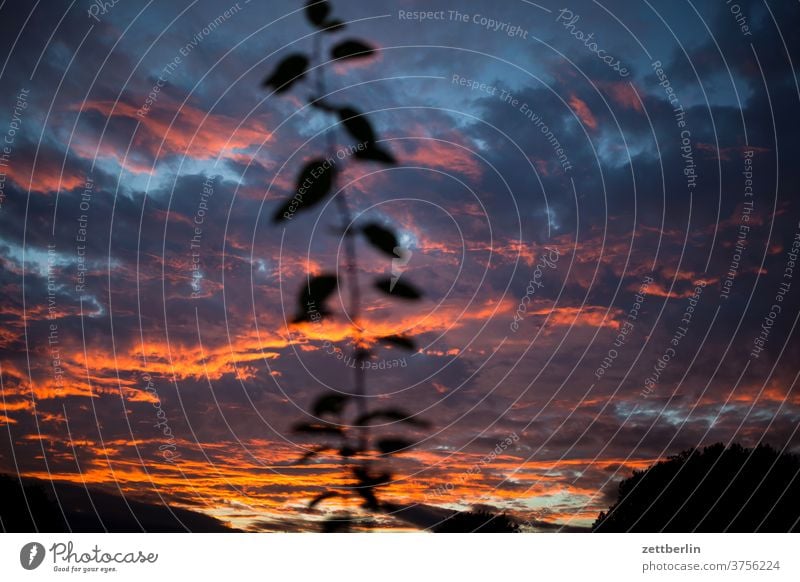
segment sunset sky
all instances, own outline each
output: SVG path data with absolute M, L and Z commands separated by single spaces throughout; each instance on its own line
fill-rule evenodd
M 328 303 L 335 315 L 318 323 L 291 324 L 307 274 L 335 273 L 344 253 L 333 198 L 278 225 L 272 221 L 309 159 L 329 155 L 327 128 L 338 151 L 353 141 L 327 112 L 306 106 L 316 88 L 305 79 L 278 95 L 262 85 L 284 56 L 355 37 L 377 47 L 375 57 L 326 64 L 328 101 L 362 110 L 398 163 L 392 166 L 342 159 L 339 180 L 358 222 L 391 225 L 408 256 L 400 278 L 424 290 L 421 302 L 394 302 L 371 287 L 371 280 L 392 275 L 392 260 L 359 241 L 359 276 L 365 292 L 361 323 L 367 336 L 414 335 L 416 352 L 379 346 L 366 378 L 370 404 L 401 408 L 431 424 L 426 428 L 400 423 L 375 430 L 409 437 L 417 445 L 389 461 L 395 480 L 382 494 L 394 503 L 506 512 L 543 530 L 587 526 L 614 498 L 618 481 L 668 455 L 717 442 L 766 443 L 800 453 L 797 320 L 800 315 L 800 213 L 797 115 L 800 12 L 791 2 L 629 2 L 452 2 L 335 0 L 333 13 L 348 25 L 334 34 L 319 33 L 307 22 L 300 1 L 207 1 L 106 3 L 10 0 L 0 4 L 0 381 L 0 473 L 68 482 L 144 501 L 200 511 L 238 528 L 256 531 L 314 530 L 317 521 L 345 504 L 337 499 L 306 511 L 310 498 L 349 479 L 336 457 L 297 462 L 316 440 L 291 432 L 297 421 L 313 421 L 309 406 L 325 389 L 353 393 L 353 371 L 329 345 L 350 353 L 346 287 Z M 402 521 L 380 517 L 383 528 L 407 528 Z M 421 10 L 433 13 L 423 21 L 408 15 Z M 513 443 L 484 461 L 507 438 Z

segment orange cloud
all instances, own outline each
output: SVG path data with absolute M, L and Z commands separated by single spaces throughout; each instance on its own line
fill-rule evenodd
M 606 327 L 618 330 L 620 323 L 614 318 L 622 316 L 622 311 L 618 309 L 611 309 L 609 312 L 606 307 L 598 306 L 584 306 L 582 307 L 565 307 L 545 308 L 530 312 L 534 315 L 549 316 L 548 325 L 567 326 L 580 325 L 594 327 Z
M 136 107 L 123 102 L 99 101 L 87 101 L 75 108 L 84 111 L 94 111 L 108 117 L 129 119 L 141 123 L 133 148 L 143 150 L 151 156 L 181 155 L 199 159 L 212 159 L 217 157 L 239 159 L 242 150 L 270 141 L 272 134 L 262 119 L 251 119 L 244 122 L 240 119 L 218 114 L 210 114 L 189 105 L 183 105 L 173 122 L 171 114 L 160 115 L 153 111 L 143 117 L 138 116 Z M 121 153 L 110 147 L 101 147 L 100 154 L 115 159 L 121 164 L 125 163 L 131 171 L 139 173 L 149 171 L 146 165 L 137 164 L 129 160 L 122 161 Z M 76 146 L 77 151 L 85 156 L 94 151 L 86 144 Z
M 591 111 L 586 103 L 573 94 L 570 99 L 569 103 L 572 108 L 583 124 L 592 129 L 592 130 L 596 130 L 598 126 L 597 122 Z
M 51 155 L 46 153 L 38 158 L 35 169 L 33 166 L 33 156 L 20 155 L 14 158 L 12 163 L 4 170 L 8 177 L 21 188 L 41 193 L 64 191 L 86 186 L 85 176 L 79 175 L 72 170 L 68 164 L 62 169 L 63 160 L 56 159 Z
M 359 322 L 369 337 L 376 338 L 401 333 L 409 330 L 416 335 L 459 328 L 469 321 L 484 321 L 494 314 L 510 313 L 515 306 L 509 298 L 500 303 L 491 300 L 475 306 L 462 314 L 463 306 L 455 304 L 442 304 L 434 311 L 424 315 L 414 314 L 400 314 L 390 320 L 384 314 L 382 307 L 366 311 L 367 315 Z M 352 339 L 354 331 L 351 325 L 344 320 L 327 319 L 319 323 L 305 323 L 295 326 L 294 340 L 341 342 Z
M 597 82 L 596 84 L 606 93 L 611 97 L 612 101 L 623 108 L 635 110 L 639 112 L 643 112 L 642 104 L 637 95 L 637 92 L 631 84 L 627 82 L 617 81 L 619 82 Z
M 437 140 L 423 139 L 413 141 L 413 148 L 406 147 L 401 159 L 404 164 L 411 165 L 415 164 L 427 168 L 436 168 L 448 173 L 459 173 L 467 176 L 472 179 L 478 179 L 481 175 L 481 169 L 475 157 L 466 149 Z
M 758 154 L 772 151 L 768 148 L 753 146 L 744 146 L 746 145 L 725 147 L 718 149 L 714 144 L 699 142 L 695 146 L 697 150 L 707 154 L 706 159 L 717 159 L 723 161 L 731 161 L 734 157 L 738 159 L 743 159 L 745 151 L 752 151 Z
M 778 405 L 800 405 L 800 391 L 792 387 L 782 378 L 774 378 L 765 386 L 758 382 L 746 385 L 741 385 L 729 395 L 729 403 L 735 403 L 749 406 L 755 403 Z M 729 394 L 717 395 L 706 395 L 698 400 L 697 404 L 718 407 Z
M 230 345 L 223 343 L 219 345 L 184 345 L 174 342 L 168 344 L 151 341 L 142 346 L 134 346 L 126 353 L 118 353 L 116 357 L 95 349 L 86 357 L 86 364 L 90 369 L 105 373 L 120 370 L 128 372 L 144 373 L 178 379 L 194 378 L 199 379 L 203 378 L 218 379 L 227 374 L 235 374 L 237 364 L 275 358 L 279 353 L 267 350 L 276 347 L 284 347 L 289 344 L 286 340 L 278 339 L 259 341 L 253 334 L 236 340 Z M 83 361 L 83 353 L 76 355 L 76 360 Z M 142 357 L 142 349 L 147 358 L 146 365 Z

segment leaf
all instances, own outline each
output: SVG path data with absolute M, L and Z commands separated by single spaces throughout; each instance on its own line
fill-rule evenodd
M 310 208 L 325 198 L 332 188 L 336 175 L 336 167 L 328 161 L 323 159 L 315 159 L 304 166 L 298 178 L 294 196 L 285 202 L 283 206 L 273 215 L 273 221 L 277 223 L 292 219 L 296 213 Z
M 315 450 L 310 450 L 303 454 L 297 461 L 298 465 L 306 462 L 317 455 L 319 451 Z
M 330 3 L 326 0 L 309 0 L 305 8 L 306 16 L 310 22 L 318 28 L 327 32 L 332 32 L 344 28 L 345 24 L 340 20 L 333 20 L 329 19 L 331 8 Z
M 375 510 L 379 509 L 380 505 L 374 491 L 375 488 L 382 485 L 387 485 L 391 478 L 390 473 L 373 474 L 363 467 L 354 467 L 353 473 L 357 480 L 359 485 L 355 490 L 364 500 L 364 506 L 371 510 Z
M 375 247 L 392 258 L 401 258 L 396 254 L 394 249 L 399 246 L 396 235 L 390 230 L 377 223 L 371 223 L 366 225 L 361 229 L 368 241 Z
M 352 457 L 356 455 L 360 452 L 358 449 L 348 445 L 344 445 L 339 451 L 339 454 L 343 457 L 347 458 Z
M 374 492 L 374 487 L 361 487 L 356 489 L 356 491 L 364 500 L 363 506 L 373 511 L 379 510 L 380 505 L 377 498 Z
M 308 505 L 309 510 L 315 507 L 324 500 L 332 498 L 341 496 L 340 492 L 332 491 L 327 491 L 318 495 L 311 500 Z
M 313 414 L 318 417 L 328 414 L 332 414 L 337 415 L 341 413 L 346 403 L 350 397 L 346 395 L 334 393 L 321 396 L 313 405 Z
M 423 294 L 411 285 L 396 280 L 393 285 L 391 279 L 387 278 L 379 280 L 375 283 L 375 287 L 386 294 L 395 296 L 409 300 L 419 300 Z
M 331 447 L 326 445 L 322 445 L 314 448 L 305 452 L 295 463 L 302 464 L 317 456 L 321 452 L 331 448 Z
M 413 446 L 413 443 L 410 442 L 403 439 L 395 438 L 387 438 L 379 440 L 376 444 L 377 448 L 384 454 L 392 454 L 400 452 Z
M 347 28 L 344 22 L 335 18 L 334 20 L 330 20 L 324 23 L 323 28 L 324 32 L 333 32 Z
M 336 110 L 341 122 L 345 127 L 349 134 L 358 141 L 358 145 L 354 152 L 354 157 L 361 160 L 382 162 L 389 164 L 395 164 L 396 160 L 391 154 L 380 147 L 375 143 L 377 138 L 373 129 L 366 116 L 355 109 L 350 107 L 343 107 Z M 321 106 L 323 107 L 330 111 L 330 106 Z
M 308 423 L 303 422 L 293 425 L 293 431 L 298 433 L 317 434 L 315 435 L 327 434 L 342 435 L 342 431 L 339 427 L 326 423 Z
M 308 19 L 311 23 L 319 27 L 322 27 L 328 17 L 331 10 L 331 6 L 327 0 L 309 0 L 305 7 L 305 12 Z
M 375 135 L 371 125 L 365 115 L 354 109 L 349 107 L 341 107 L 337 112 L 340 120 L 350 134 L 359 142 L 370 144 L 375 141 Z
M 308 322 L 315 322 L 331 314 L 324 303 L 337 287 L 338 279 L 336 275 L 322 275 L 311 278 L 300 294 L 298 301 L 299 309 L 293 323 Z
M 364 148 L 359 149 L 355 151 L 354 155 L 357 159 L 380 162 L 388 164 L 396 164 L 396 160 L 393 155 L 373 143 L 370 143 Z
M 388 485 L 392 478 L 391 473 L 387 472 L 377 473 L 372 473 L 365 468 L 360 466 L 355 466 L 352 471 L 358 481 L 359 485 L 373 487 Z
M 289 89 L 294 83 L 302 78 L 305 74 L 310 60 L 303 54 L 297 53 L 288 56 L 279 64 L 273 74 L 264 81 L 263 85 L 267 87 L 272 87 L 276 93 L 282 93 Z
M 311 278 L 308 283 L 305 289 L 304 298 L 319 303 L 323 303 L 333 292 L 336 288 L 338 283 L 338 279 L 336 275 L 327 274 L 329 275 L 319 275 Z
M 351 39 L 342 42 L 334 47 L 331 52 L 333 59 L 346 59 L 370 57 L 374 53 L 374 49 L 360 41 Z
M 380 337 L 379 340 L 413 352 L 416 346 L 414 340 L 406 336 L 396 335 L 391 335 L 389 336 Z

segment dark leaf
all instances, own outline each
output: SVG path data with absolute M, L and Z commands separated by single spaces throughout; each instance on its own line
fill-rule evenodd
M 395 253 L 395 249 L 399 244 L 395 234 L 390 230 L 376 223 L 371 223 L 362 227 L 362 231 L 366 238 L 372 245 L 392 258 L 401 258 Z
M 336 59 L 362 58 L 371 56 L 375 49 L 357 40 L 346 40 L 332 48 L 331 53 L 333 58 Z
M 379 280 L 375 284 L 376 288 L 387 294 L 409 300 L 419 300 L 422 296 L 421 292 L 411 285 L 401 282 L 395 278 L 391 279 L 387 278 Z
M 374 421 L 393 421 L 404 422 L 422 427 L 429 426 L 429 422 L 414 417 L 408 412 L 398 409 L 380 409 L 367 414 L 363 415 L 356 419 L 355 426 L 364 426 L 369 424 Z
M 349 396 L 335 393 L 321 396 L 313 405 L 313 412 L 315 416 L 322 416 L 326 414 L 332 414 L 337 415 L 341 413 L 345 404 L 348 400 Z
M 409 351 L 415 351 L 415 342 L 410 338 L 406 336 L 396 335 L 392 335 L 379 338 L 382 341 L 396 346 Z
M 329 19 L 331 8 L 330 3 L 326 0 L 309 0 L 305 8 L 307 17 L 310 22 L 317 27 L 326 32 L 333 32 L 341 29 L 346 26 L 341 20 Z
M 305 7 L 305 12 L 308 19 L 311 23 L 319 27 L 322 27 L 329 15 L 331 7 L 327 0 L 309 0 Z
M 320 494 L 315 497 L 309 502 L 308 507 L 309 509 L 313 509 L 315 507 L 324 500 L 332 498 L 341 496 L 340 492 L 332 491 L 328 491 Z
M 333 292 L 336 288 L 338 283 L 338 279 L 336 275 L 320 275 L 311 278 L 308 283 L 305 290 L 305 299 L 319 303 L 323 303 Z
M 362 486 L 374 487 L 388 485 L 392 478 L 391 474 L 387 472 L 377 473 L 373 473 L 361 466 L 353 467 L 353 474 L 358 481 L 358 484 Z
M 365 115 L 353 108 L 347 107 L 343 107 L 336 110 L 341 121 L 350 135 L 358 141 L 358 147 L 354 150 L 354 155 L 357 159 L 369 161 L 375 161 L 390 164 L 395 164 L 396 160 L 391 154 L 380 147 L 375 143 L 377 138 L 373 129 Z M 326 110 L 330 111 L 331 107 L 325 106 Z
M 298 459 L 297 463 L 302 464 L 306 462 L 315 457 L 318 453 L 318 451 L 314 450 L 310 450 L 305 453 Z
M 326 423 L 306 423 L 303 422 L 293 425 L 293 431 L 298 433 L 317 434 L 317 435 L 326 434 L 341 435 L 342 431 L 339 427 Z
M 377 445 L 378 450 L 385 454 L 393 454 L 407 449 L 414 445 L 410 442 L 403 439 L 393 438 L 386 438 L 378 441 L 376 445 Z
M 323 28 L 325 32 L 333 32 L 344 29 L 346 26 L 343 21 L 334 19 L 328 21 L 323 24 Z
M 374 492 L 374 487 L 361 487 L 356 490 L 359 495 L 364 499 L 363 507 L 364 507 L 372 511 L 377 511 L 380 506 L 377 497 Z
M 375 141 L 375 134 L 366 116 L 354 109 L 349 107 L 344 107 L 337 110 L 340 120 L 352 137 L 359 142 L 370 144 Z
M 388 152 L 373 143 L 370 143 L 364 148 L 359 149 L 355 151 L 354 155 L 357 159 L 380 162 L 388 164 L 395 164 L 396 160 L 391 153 Z
M 302 455 L 297 461 L 297 463 L 302 464 L 310 460 L 315 457 L 321 452 L 331 448 L 326 445 L 322 445 L 309 450 Z
M 273 217 L 274 222 L 279 223 L 286 219 L 291 220 L 295 213 L 305 210 L 320 202 L 330 191 L 333 185 L 336 174 L 335 166 L 324 159 L 316 159 L 306 164 L 303 168 L 298 179 L 294 197 L 286 201 Z
M 264 86 L 273 88 L 276 93 L 282 93 L 289 89 L 291 85 L 302 78 L 305 74 L 310 60 L 304 55 L 298 53 L 286 57 L 278 66 L 271 76 L 264 81 Z
M 298 315 L 294 318 L 294 323 L 307 322 L 315 322 L 322 318 L 330 315 L 330 313 L 325 305 L 327 299 L 337 287 L 338 280 L 335 275 L 320 275 L 310 279 L 307 285 L 303 288 L 298 300 Z
M 326 317 L 330 317 L 332 313 L 324 307 L 320 308 L 313 312 L 303 311 L 297 313 L 292 321 L 293 324 L 308 323 L 316 322 Z
M 358 486 L 355 491 L 364 499 L 364 506 L 371 510 L 378 510 L 380 506 L 376 495 L 374 489 L 379 486 L 388 484 L 391 478 L 390 473 L 372 474 L 364 467 L 355 467 L 352 472 L 358 481 Z

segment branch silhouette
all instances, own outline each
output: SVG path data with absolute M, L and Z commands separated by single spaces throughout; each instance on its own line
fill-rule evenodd
M 344 188 L 337 192 L 337 182 L 340 172 L 335 161 L 335 129 L 327 129 L 325 136 L 329 155 L 312 159 L 301 169 L 294 196 L 283 203 L 274 216 L 274 223 L 290 226 L 295 215 L 310 210 L 336 192 L 334 199 L 340 224 L 338 232 L 344 237 L 344 267 L 341 281 L 338 273 L 307 276 L 307 283 L 298 296 L 298 312 L 291 324 L 317 323 L 334 315 L 325 303 L 337 288 L 346 288 L 348 295 L 348 310 L 352 331 L 352 358 L 355 363 L 352 395 L 330 392 L 322 393 L 311 406 L 315 421 L 294 424 L 295 433 L 326 440 L 306 451 L 298 462 L 307 462 L 320 455 L 335 455 L 341 458 L 353 479 L 352 487 L 325 490 L 310 501 L 309 508 L 314 509 L 328 500 L 357 496 L 362 508 L 374 513 L 384 509 L 376 491 L 392 481 L 392 472 L 378 466 L 389 456 L 408 450 L 414 442 L 395 436 L 372 437 L 371 426 L 377 422 L 405 423 L 413 427 L 424 427 L 426 423 L 405 411 L 393 408 L 370 410 L 367 403 L 366 362 L 375 355 L 370 347 L 383 345 L 410 351 L 416 350 L 413 339 L 406 336 L 369 337 L 361 324 L 362 292 L 359 274 L 357 242 L 359 238 L 393 260 L 408 258 L 401 252 L 396 234 L 389 228 L 375 222 L 356 224 Z M 314 62 L 313 77 L 314 94 L 306 100 L 313 108 L 336 118 L 335 126 L 342 126 L 344 133 L 358 143 L 352 150 L 352 161 L 365 163 L 397 164 L 394 156 L 380 145 L 375 131 L 366 116 L 352 105 L 338 106 L 326 101 L 328 95 L 325 68 L 331 62 L 371 58 L 376 50 L 364 41 L 352 38 L 336 42 L 330 49 L 330 60 L 323 57 L 324 38 L 346 29 L 345 22 L 331 18 L 332 4 L 326 0 L 310 0 L 305 7 L 306 18 L 318 31 L 313 35 L 311 56 L 297 52 L 284 58 L 263 84 L 279 95 L 308 78 L 309 68 Z M 415 301 L 421 299 L 422 293 L 411 284 L 386 278 L 374 282 L 373 287 L 393 298 Z M 349 513 L 328 518 L 322 525 L 323 531 L 348 531 L 351 519 Z M 350 425 L 344 421 L 349 417 L 355 418 Z

